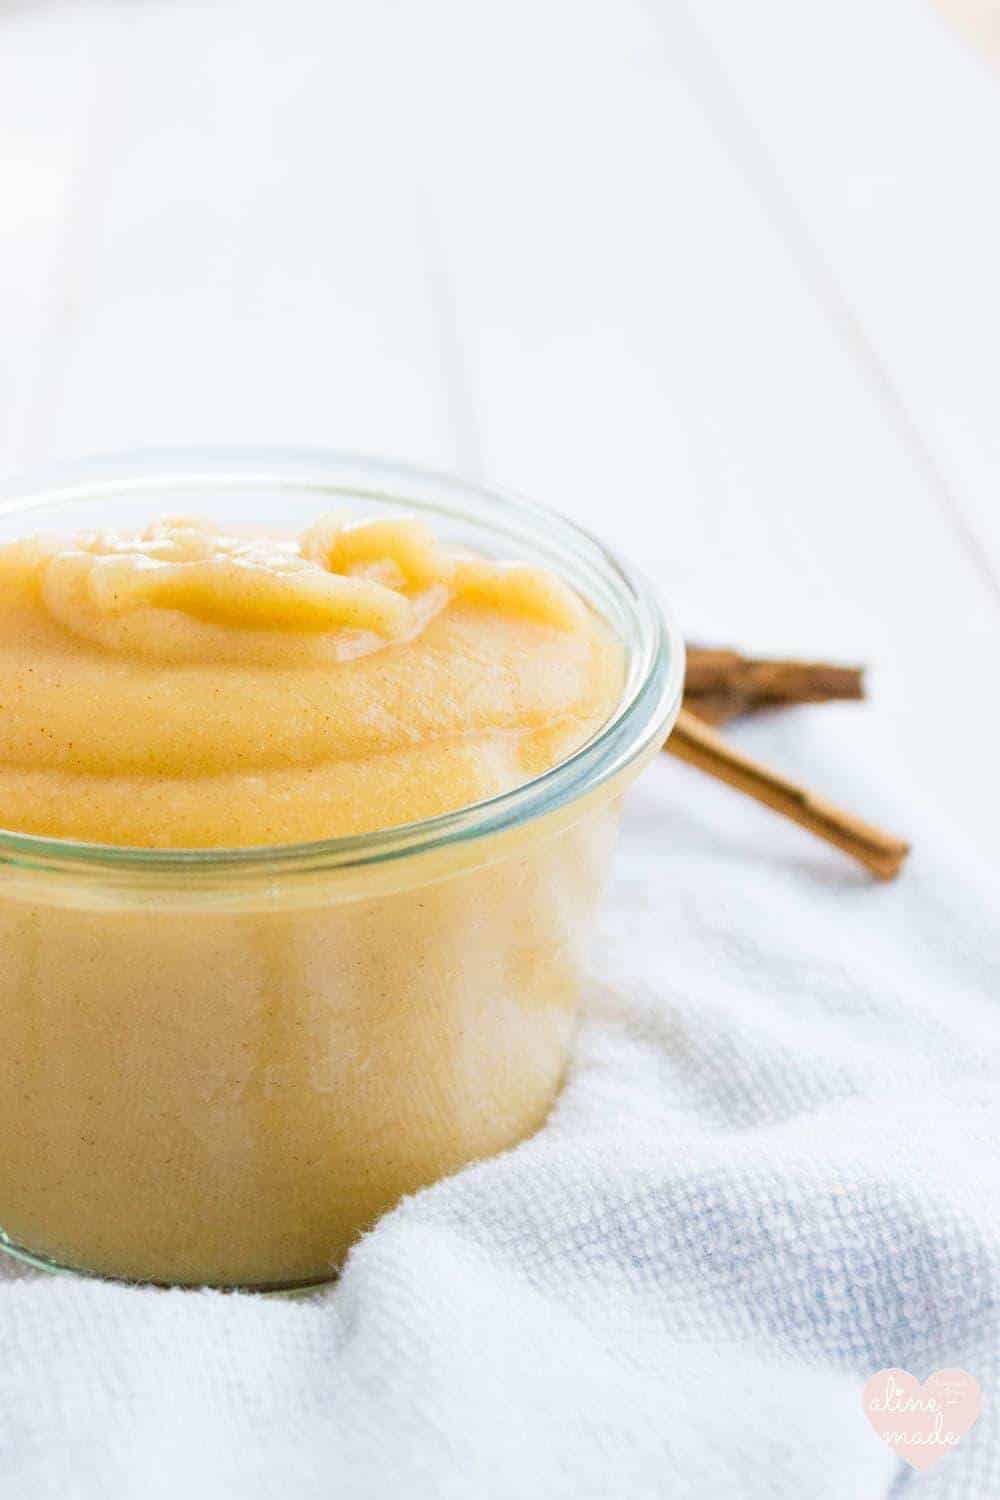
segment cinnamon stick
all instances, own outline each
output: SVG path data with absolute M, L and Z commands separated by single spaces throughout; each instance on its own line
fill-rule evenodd
M 722 723 L 740 714 L 768 707 L 839 700 L 858 700 L 864 697 L 863 668 L 807 660 L 747 657 L 730 649 L 705 647 L 692 644 L 687 649 L 686 705 L 709 723 Z
M 665 750 L 772 808 L 851 856 L 882 880 L 892 879 L 899 871 L 911 847 L 906 842 L 854 816 L 739 751 L 690 711 L 682 708 Z

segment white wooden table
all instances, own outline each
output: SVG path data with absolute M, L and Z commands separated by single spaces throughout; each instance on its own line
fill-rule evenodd
M 646 563 L 694 636 L 764 649 L 823 652 L 873 663 L 874 707 L 824 710 L 823 732 L 863 751 L 872 724 L 888 727 L 924 792 L 983 842 L 1000 830 L 994 701 L 1000 643 L 1000 210 L 997 189 L 1000 81 L 923 0 L 841 0 L 834 6 L 787 0 L 424 0 L 240 0 L 14 3 L 0 4 L 0 470 L 133 445 L 269 442 L 373 449 L 507 484 L 576 514 Z M 795 757 L 797 731 L 785 730 L 779 748 Z

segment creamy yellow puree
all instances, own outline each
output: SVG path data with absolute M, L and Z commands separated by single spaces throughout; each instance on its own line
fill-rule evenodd
M 484 799 L 528 779 L 564 756 L 605 720 L 621 686 L 621 650 L 568 586 L 547 572 L 449 553 L 418 519 L 319 524 L 297 540 L 227 535 L 202 521 L 169 518 L 134 536 L 100 532 L 66 541 L 39 537 L 0 548 L 0 828 L 99 842 L 162 848 L 277 844 L 359 833 L 423 818 Z
M 580 945 L 608 857 L 614 812 L 607 799 L 543 838 L 515 835 L 479 862 L 445 852 L 380 886 L 321 884 L 313 895 L 277 879 L 236 895 L 85 892 L 10 871 L 0 879 L 0 1223 L 10 1241 L 67 1264 L 146 1280 L 258 1285 L 313 1281 L 330 1274 L 356 1236 L 404 1193 L 524 1137 L 543 1121 L 562 1074 L 579 982 Z M 324 520 L 296 540 L 223 531 L 203 521 L 167 517 L 140 533 L 31 538 L 0 548 L 0 828 L 57 837 L 160 849 L 283 844 L 375 830 L 461 807 L 520 784 L 561 759 L 606 721 L 622 690 L 623 650 L 602 622 L 553 574 L 448 551 L 418 519 Z

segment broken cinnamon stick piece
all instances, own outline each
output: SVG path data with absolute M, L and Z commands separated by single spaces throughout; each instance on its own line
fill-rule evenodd
M 688 710 L 681 710 L 665 750 L 763 803 L 859 861 L 882 880 L 892 879 L 899 871 L 911 847 L 906 842 L 858 818 L 740 752 Z
M 708 722 L 721 723 L 739 714 L 765 707 L 839 700 L 857 700 L 864 697 L 863 668 L 811 661 L 746 657 L 732 650 L 689 645 L 685 694 L 686 704 Z

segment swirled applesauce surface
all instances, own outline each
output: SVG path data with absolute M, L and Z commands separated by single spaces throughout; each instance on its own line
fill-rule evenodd
M 40 534 L 0 546 L 0 828 L 128 847 L 181 848 L 271 845 L 350 835 L 403 824 L 477 802 L 523 783 L 565 758 L 607 720 L 622 690 L 623 649 L 602 621 L 554 573 L 448 549 L 418 518 L 323 519 L 296 539 L 221 529 L 203 519 L 169 516 L 135 533 L 98 531 L 67 538 Z

